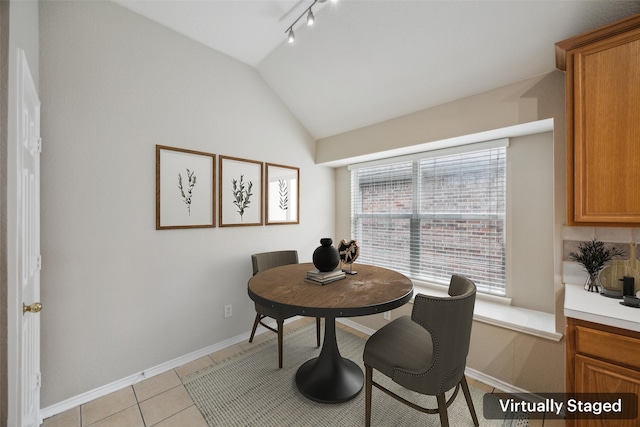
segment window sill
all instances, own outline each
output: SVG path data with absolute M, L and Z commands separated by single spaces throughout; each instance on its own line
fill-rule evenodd
M 563 334 L 556 332 L 554 314 L 519 307 L 511 306 L 509 298 L 500 298 L 488 296 L 485 300 L 485 296 L 478 294 L 475 305 L 474 314 L 474 320 L 480 322 L 558 342 L 562 339 Z M 433 286 L 427 283 L 414 281 L 414 294 L 419 293 L 436 296 L 446 296 L 446 288 L 438 286 Z

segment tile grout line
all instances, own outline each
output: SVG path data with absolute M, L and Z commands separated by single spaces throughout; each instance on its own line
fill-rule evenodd
M 140 401 L 138 397 L 138 393 L 136 391 L 135 386 L 134 388 L 132 384 L 131 386 L 136 400 L 136 404 L 138 411 L 138 412 L 140 415 L 140 419 L 142 420 L 143 426 L 144 427 L 148 427 L 143 415 L 140 405 L 141 402 Z

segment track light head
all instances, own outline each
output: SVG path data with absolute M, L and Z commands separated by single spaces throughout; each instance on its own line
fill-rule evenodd
M 295 39 L 295 34 L 294 36 L 293 28 L 300 19 L 306 15 L 307 15 L 307 25 L 312 26 L 316 20 L 312 11 L 312 7 L 317 3 L 323 3 L 328 0 L 314 0 L 311 4 L 291 25 L 285 32 L 287 34 L 287 38 L 289 43 L 294 43 Z M 336 2 L 338 0 L 332 0 L 332 2 Z

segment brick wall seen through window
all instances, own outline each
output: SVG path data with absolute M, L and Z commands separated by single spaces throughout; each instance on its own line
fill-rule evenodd
M 462 274 L 474 280 L 480 292 L 505 295 L 506 147 L 483 150 L 413 159 L 405 161 L 352 169 L 352 236 L 359 242 L 361 249 L 360 262 L 393 268 L 413 278 L 447 284 L 452 274 Z

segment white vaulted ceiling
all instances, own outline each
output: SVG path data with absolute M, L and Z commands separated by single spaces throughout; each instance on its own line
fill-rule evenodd
M 509 84 L 555 70 L 554 44 L 558 41 L 640 12 L 640 1 L 578 0 L 476 1 L 394 0 L 341 0 L 336 3 L 329 1 L 314 5 L 316 25 L 307 28 L 304 16 L 295 27 L 296 43 L 287 44 L 285 30 L 313 1 L 269 0 L 114 0 L 129 9 L 255 68 L 306 128 L 317 139 L 334 135 Z

